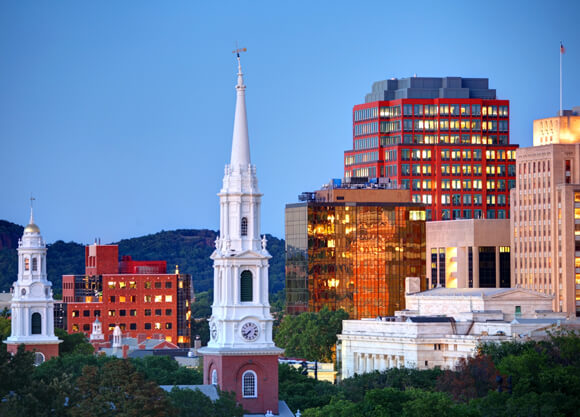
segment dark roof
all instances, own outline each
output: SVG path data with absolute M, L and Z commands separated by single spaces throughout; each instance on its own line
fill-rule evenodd
M 427 323 L 446 322 L 453 322 L 454 320 L 453 318 L 449 317 L 435 317 L 421 316 L 417 316 L 415 317 L 408 317 L 407 321 L 408 320 L 415 323 Z

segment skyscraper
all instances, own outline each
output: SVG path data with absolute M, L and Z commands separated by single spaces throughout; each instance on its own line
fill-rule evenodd
M 371 93 L 366 95 L 364 104 L 356 105 L 353 110 L 353 149 L 345 151 L 344 164 L 345 181 L 363 182 L 369 179 L 384 183 L 393 188 L 411 189 L 412 201 L 427 204 L 427 220 L 437 220 L 483 218 L 509 218 L 509 190 L 515 186 L 515 145 L 510 145 L 509 130 L 509 100 L 497 100 L 495 90 L 488 88 L 488 79 L 452 77 L 436 78 L 413 77 L 374 82 Z
M 210 341 L 207 346 L 197 351 L 204 356 L 204 384 L 218 385 L 222 391 L 234 391 L 238 402 L 251 414 L 271 412 L 278 415 L 278 356 L 284 351 L 275 346 L 272 337 L 273 320 L 268 299 L 268 272 L 270 255 L 266 248 L 266 237 L 260 237 L 260 212 L 262 195 L 259 190 L 255 166 L 251 164 L 245 101 L 245 92 L 239 54 L 238 55 L 238 81 L 236 86 L 237 96 L 231 157 L 230 164 L 226 165 L 222 188 L 219 194 L 220 202 L 220 235 L 216 242 L 216 248 L 211 257 L 214 262 L 214 300 L 210 322 Z
M 512 271 L 512 286 L 519 286 L 554 295 L 554 311 L 566 312 L 572 316 L 580 316 L 580 106 L 571 110 L 564 111 L 563 115 L 535 120 L 533 127 L 533 147 L 524 148 L 517 150 L 517 187 L 511 191 L 512 206 L 511 225 Z

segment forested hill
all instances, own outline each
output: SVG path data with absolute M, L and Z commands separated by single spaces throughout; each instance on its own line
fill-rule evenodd
M 155 234 L 124 240 L 116 243 L 119 247 L 119 256 L 129 255 L 136 260 L 166 260 L 168 272 L 172 274 L 177 264 L 181 273 L 192 274 L 195 292 L 206 291 L 212 287 L 213 271 L 212 262 L 209 257 L 213 250 L 217 232 L 210 230 L 201 230 L 182 229 L 173 231 L 162 231 Z M 84 274 L 84 245 L 73 242 L 58 241 L 48 245 L 47 266 L 49 279 L 53 284 L 55 294 L 61 294 L 62 274 Z M 9 290 L 17 275 L 17 243 L 23 232 L 23 227 L 12 223 L 0 220 L 0 292 Z M 270 292 L 275 293 L 284 288 L 284 240 L 267 235 L 269 252 L 272 256 L 270 263 Z

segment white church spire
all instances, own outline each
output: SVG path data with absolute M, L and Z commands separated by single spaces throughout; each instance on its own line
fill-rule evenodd
M 238 65 L 237 84 L 235 87 L 237 92 L 234 125 L 231 158 L 230 162 L 232 169 L 237 170 L 240 166 L 245 169 L 251 163 L 250 156 L 249 139 L 245 99 L 245 86 L 243 82 L 243 75 L 241 66 L 240 53 L 246 51 L 246 48 L 236 49 Z

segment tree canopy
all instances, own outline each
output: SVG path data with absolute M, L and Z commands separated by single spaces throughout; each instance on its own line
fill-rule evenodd
M 291 357 L 297 357 L 312 361 L 330 362 L 334 362 L 334 351 L 337 339 L 337 334 L 342 333 L 342 321 L 348 319 L 348 315 L 344 310 L 332 311 L 325 307 L 320 312 L 316 313 L 307 312 L 296 315 L 286 315 L 282 320 L 275 336 L 275 341 L 278 346 L 285 349 L 285 355 Z

